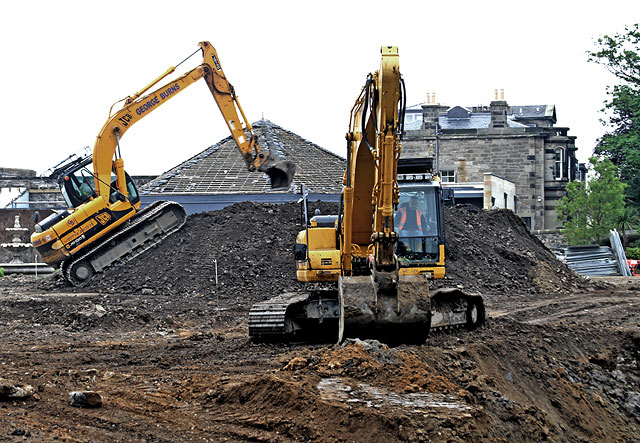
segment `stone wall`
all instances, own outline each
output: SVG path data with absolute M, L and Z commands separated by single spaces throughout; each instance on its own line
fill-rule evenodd
M 484 182 L 483 173 L 492 173 L 503 177 L 515 183 L 518 202 L 517 214 L 522 217 L 530 217 L 532 229 L 544 229 L 544 138 L 539 130 L 533 131 L 523 130 L 519 131 L 508 129 L 452 131 L 439 135 L 439 170 L 456 169 L 456 182 Z M 403 144 L 402 157 L 424 157 L 434 150 L 435 137 L 427 131 L 407 131 Z

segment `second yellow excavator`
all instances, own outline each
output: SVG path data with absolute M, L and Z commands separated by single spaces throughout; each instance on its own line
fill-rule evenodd
M 433 171 L 433 161 L 400 160 L 405 106 L 405 90 L 400 72 L 398 47 L 382 47 L 381 68 L 368 78 L 352 109 L 347 140 L 347 163 L 338 215 L 316 215 L 297 236 L 294 253 L 298 280 L 307 283 L 308 291 L 287 293 L 254 305 L 249 312 L 249 334 L 252 339 L 262 341 L 332 339 L 340 341 L 346 336 L 371 337 L 394 343 L 423 342 L 430 331 L 460 326 L 472 329 L 483 323 L 485 316 L 484 302 L 479 294 L 467 294 L 456 288 L 429 291 L 429 280 L 445 277 L 445 245 L 443 204 L 450 197 Z
M 205 80 L 250 171 L 260 171 L 269 175 L 272 188 L 289 187 L 296 168 L 292 162 L 281 160 L 272 153 L 263 152 L 237 99 L 234 89 L 223 72 L 217 52 L 209 42 L 201 42 L 199 50 L 203 56 L 202 64 L 152 92 L 146 92 L 176 70 L 172 67 L 142 90 L 124 99 L 124 106 L 108 118 L 97 137 L 91 156 L 71 162 L 59 169 L 61 191 L 69 209 L 53 214 L 37 224 L 30 239 L 45 263 L 61 267 L 65 278 L 74 285 L 85 285 L 97 272 L 102 272 L 112 265 L 126 262 L 153 246 L 181 227 L 186 219 L 184 208 L 175 202 L 156 202 L 140 211 L 140 198 L 134 183 L 124 169 L 124 162 L 120 154 L 120 140 L 129 128 L 163 104 L 200 79 Z M 88 163 L 93 163 L 93 172 L 87 168 Z

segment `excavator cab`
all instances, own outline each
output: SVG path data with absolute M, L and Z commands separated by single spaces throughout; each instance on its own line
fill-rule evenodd
M 439 187 L 432 183 L 424 185 L 400 186 L 400 201 L 394 216 L 394 224 L 398 233 L 398 241 L 396 245 L 396 252 L 400 266 L 423 266 L 429 264 L 436 264 L 440 259 L 440 245 L 444 243 L 444 235 L 442 201 L 439 195 Z
M 82 204 L 89 202 L 93 198 L 97 197 L 94 175 L 87 169 L 85 164 L 80 164 L 73 169 L 66 171 L 64 175 L 60 178 L 60 186 L 63 197 L 69 208 L 76 208 Z M 119 192 L 116 183 L 116 175 L 112 173 L 110 186 L 111 190 L 109 198 L 109 202 L 113 204 L 118 200 L 123 201 L 128 199 L 132 206 L 140 201 L 139 193 L 135 184 L 129 175 L 125 172 L 126 185 L 128 197 Z

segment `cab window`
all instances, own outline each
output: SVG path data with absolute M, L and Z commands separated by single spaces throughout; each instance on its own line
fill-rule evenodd
M 399 205 L 394 217 L 394 225 L 399 238 L 396 248 L 396 252 L 400 261 L 437 261 L 439 254 L 439 238 L 437 196 L 435 188 L 427 188 L 417 191 L 401 190 Z
M 63 185 L 61 189 L 66 202 L 71 207 L 76 207 L 90 200 L 90 198 L 95 196 L 94 181 L 92 174 L 91 174 L 83 168 L 66 175 L 63 179 Z

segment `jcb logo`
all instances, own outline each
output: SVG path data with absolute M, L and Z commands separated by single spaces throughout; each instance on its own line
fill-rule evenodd
M 103 214 L 99 214 L 95 217 L 98 222 L 100 222 L 100 224 L 104 225 L 109 221 L 111 217 L 110 214 L 106 213 L 101 213 Z
M 123 126 L 127 127 L 131 121 L 132 120 L 132 116 L 131 115 L 127 113 L 118 119 L 123 125 Z

